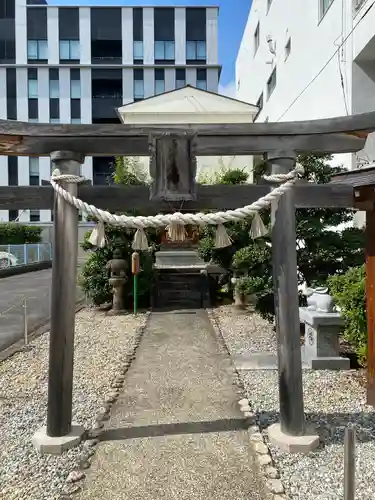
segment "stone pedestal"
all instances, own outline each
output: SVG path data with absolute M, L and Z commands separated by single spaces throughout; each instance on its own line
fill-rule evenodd
M 47 454 L 59 455 L 69 449 L 78 445 L 81 441 L 85 431 L 85 429 L 81 426 L 73 424 L 70 433 L 64 436 L 58 437 L 52 437 L 48 436 L 46 427 L 42 427 L 36 431 L 32 439 L 33 445 L 42 455 Z
M 310 310 L 302 306 L 299 310 L 300 321 L 305 324 L 305 343 L 303 349 L 303 361 L 312 369 L 328 369 L 333 370 L 346 369 L 350 369 L 350 360 L 347 358 L 340 357 L 339 350 L 339 334 L 343 326 L 343 321 L 339 313 L 333 312 L 326 313 Z
M 284 433 L 281 429 L 281 425 L 278 423 L 271 425 L 268 429 L 268 436 L 271 443 L 282 451 L 288 453 L 308 453 L 316 449 L 319 445 L 319 437 L 314 430 L 307 430 L 306 434 L 299 436 L 292 436 Z
M 112 307 L 107 314 L 113 316 L 119 315 L 126 314 L 126 311 L 124 307 L 124 286 L 126 282 L 126 278 L 122 277 L 112 277 L 109 279 L 109 283 L 112 288 L 113 294 L 113 298 Z

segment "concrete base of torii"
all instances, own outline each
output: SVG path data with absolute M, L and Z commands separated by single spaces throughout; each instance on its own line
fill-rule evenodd
M 82 440 L 85 430 L 82 426 L 73 424 L 70 433 L 64 436 L 58 437 L 51 437 L 47 435 L 47 430 L 45 426 L 36 431 L 32 439 L 33 446 L 43 455 L 45 454 L 60 455 L 65 451 L 78 445 Z
M 319 436 L 310 431 L 311 432 L 307 434 L 302 436 L 292 436 L 285 433 L 281 430 L 281 425 L 279 423 L 271 425 L 268 429 L 268 436 L 271 443 L 282 451 L 290 453 L 307 453 L 316 449 L 319 445 Z

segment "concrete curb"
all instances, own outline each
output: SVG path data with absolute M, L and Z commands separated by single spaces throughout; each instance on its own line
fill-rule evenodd
M 104 422 L 109 421 L 111 409 L 117 400 L 121 390 L 124 386 L 126 375 L 131 366 L 132 362 L 136 356 L 136 352 L 140 344 L 148 324 L 151 311 L 147 311 L 145 324 L 137 328 L 132 352 L 126 355 L 123 361 L 119 366 L 117 370 L 117 374 L 110 384 L 111 389 L 104 401 L 103 407 L 99 411 L 95 419 L 91 428 L 85 431 L 82 439 L 83 445 L 82 451 L 79 457 L 79 468 L 71 471 L 66 480 L 66 487 L 60 494 L 59 500 L 70 500 L 74 494 L 82 490 L 82 481 L 86 477 L 83 471 L 88 469 L 91 464 L 90 458 L 95 454 L 97 445 L 100 443 L 100 437 L 104 430 Z
M 232 356 L 226 343 L 213 309 L 206 309 L 212 327 L 219 342 L 226 350 L 231 360 L 232 366 L 232 370 L 234 374 L 234 382 L 239 389 L 238 393 L 243 397 L 238 402 L 240 408 L 245 418 L 251 424 L 248 429 L 250 443 L 254 450 L 259 469 L 266 479 L 266 487 L 272 495 L 274 500 L 286 500 L 285 488 L 280 479 L 280 473 L 275 466 L 270 451 L 258 422 L 257 415 L 252 411 L 251 404 L 245 394 L 245 389 L 238 371 L 235 367 Z
M 4 269 L 0 269 L 0 279 L 32 272 L 48 269 L 52 268 L 52 260 L 47 260 L 45 261 L 23 265 L 9 267 Z

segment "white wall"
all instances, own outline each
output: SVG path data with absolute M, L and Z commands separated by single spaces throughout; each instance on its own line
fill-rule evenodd
M 355 10 L 353 0 L 334 0 L 324 16 L 320 16 L 321 0 L 273 0 L 268 13 L 266 0 L 254 0 L 250 12 L 236 62 L 236 74 L 237 98 L 256 104 L 262 92 L 264 105 L 255 121 L 284 121 L 318 119 L 366 112 L 375 110 L 375 9 L 372 0 L 363 0 L 359 9 Z M 361 162 L 375 162 L 375 134 L 370 134 L 364 149 L 355 155 L 335 155 L 332 163 L 354 168 Z M 272 94 L 268 99 L 267 90 L 267 81 L 274 66 L 277 72 L 277 84 Z M 260 31 L 260 44 L 258 50 L 254 52 L 254 32 L 259 21 Z M 276 43 L 276 56 L 271 55 L 266 38 L 269 34 Z M 285 46 L 290 36 L 291 42 L 291 54 L 286 58 Z M 357 222 L 363 217 L 358 213 Z
M 260 0 L 254 0 L 236 61 L 236 72 L 237 98 L 256 104 L 263 91 L 263 108 L 255 121 L 284 121 L 326 118 L 375 110 L 375 7 L 367 12 L 371 4 L 371 0 L 365 0 L 358 11 L 353 10 L 353 0 L 334 0 L 322 19 L 320 13 L 320 0 L 306 0 L 299 2 L 292 0 L 273 0 L 267 13 L 267 2 Z M 333 163 L 354 167 L 358 158 L 370 161 L 375 160 L 375 137 L 372 133 L 368 140 L 365 149 L 356 155 L 335 155 Z M 268 99 L 267 90 L 267 80 L 276 66 L 277 82 L 272 94 Z M 259 21 L 260 31 L 260 46 L 254 55 L 254 32 Z M 276 44 L 276 56 L 271 55 L 266 38 L 269 34 Z M 286 60 L 285 45 L 291 38 L 291 52 Z
M 266 0 L 254 0 L 250 13 L 236 62 L 236 72 L 237 98 L 256 104 L 262 92 L 264 106 L 256 121 L 287 121 L 326 118 L 351 114 L 352 58 L 352 40 L 350 36 L 340 52 L 340 57 L 336 55 L 319 76 L 315 78 L 322 68 L 337 49 L 339 43 L 350 31 L 352 24 L 352 0 L 334 0 L 324 17 L 320 19 L 320 0 L 305 0 L 301 2 L 293 0 L 273 0 L 268 13 Z M 268 99 L 267 90 L 267 81 L 276 66 L 277 82 L 272 94 Z M 259 21 L 260 31 L 260 46 L 254 55 L 254 32 Z M 269 34 L 276 45 L 276 56 L 270 53 L 266 38 Z M 343 155 L 336 159 L 338 163 L 350 162 L 351 155 Z M 291 51 L 287 60 L 285 47 L 290 37 L 291 43 Z M 343 76 L 345 93 L 342 88 L 340 69 Z
M 254 0 L 238 56 L 236 67 L 237 97 L 255 104 L 263 91 L 264 94 L 264 107 L 257 120 L 262 121 L 268 116 L 270 121 L 275 121 L 285 113 L 283 120 L 311 119 L 346 114 L 343 96 L 338 93 L 337 89 L 340 85 L 340 77 L 338 57 L 334 58 L 322 74 L 297 101 L 287 110 L 294 100 L 307 84 L 313 79 L 327 59 L 333 54 L 337 47 L 334 42 L 340 39 L 342 28 L 341 0 L 335 0 L 322 20 L 319 23 L 319 0 L 306 0 L 299 2 L 292 0 L 273 0 L 269 12 L 265 11 L 267 2 L 261 0 Z M 267 81 L 275 65 L 277 73 L 277 86 L 267 102 Z M 260 26 L 260 46 L 254 56 L 254 33 L 259 20 Z M 276 57 L 270 54 L 266 38 L 269 34 L 276 43 Z M 350 86 L 350 65 L 343 62 L 342 67 L 347 86 Z M 289 58 L 285 61 L 285 45 L 291 36 L 291 51 Z M 345 45 L 344 53 L 351 54 L 350 42 Z M 351 3 L 352 0 L 343 0 L 343 3 Z

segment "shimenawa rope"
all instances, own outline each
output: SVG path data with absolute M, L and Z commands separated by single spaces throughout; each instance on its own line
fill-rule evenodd
M 138 216 L 116 215 L 100 209 L 83 201 L 67 192 L 60 184 L 60 182 L 77 183 L 84 181 L 83 177 L 66 174 L 61 175 L 58 169 L 54 170 L 50 182 L 55 191 L 66 201 L 72 205 L 80 211 L 92 216 L 102 222 L 117 226 L 138 229 L 165 227 L 171 224 L 186 225 L 196 225 L 200 226 L 211 225 L 220 225 L 229 222 L 234 222 L 242 220 L 250 216 L 254 216 L 259 211 L 269 206 L 271 202 L 278 199 L 293 187 L 299 175 L 303 173 L 303 168 L 298 164 L 295 169 L 286 174 L 275 174 L 264 177 L 268 182 L 283 183 L 252 204 L 233 210 L 221 211 L 214 213 L 184 213 L 160 214 L 153 216 Z

